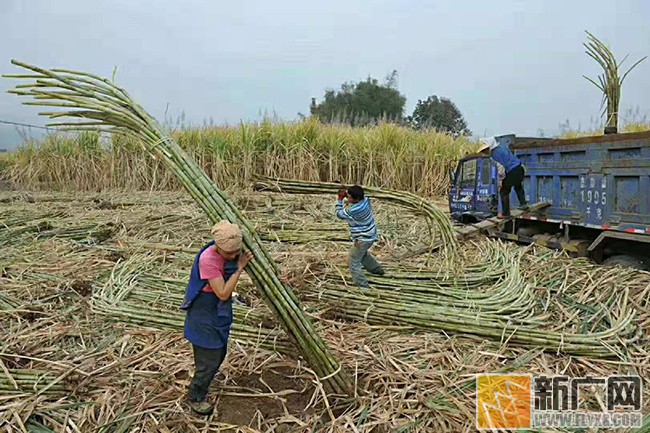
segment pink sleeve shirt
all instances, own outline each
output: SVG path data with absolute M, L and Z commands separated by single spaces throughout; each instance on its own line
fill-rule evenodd
M 215 278 L 224 278 L 224 268 L 225 262 L 223 257 L 216 252 L 214 247 L 210 247 L 202 253 L 199 259 L 199 270 L 200 278 L 207 280 Z M 208 284 L 201 290 L 204 292 L 214 293 L 208 282 Z

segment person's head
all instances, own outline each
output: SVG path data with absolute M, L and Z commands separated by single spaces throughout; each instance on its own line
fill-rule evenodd
M 481 146 L 479 150 L 479 153 L 490 154 L 499 144 L 495 137 L 485 137 L 487 138 L 482 138 L 478 140 L 481 142 Z
M 227 261 L 234 260 L 240 255 L 242 247 L 242 241 L 243 237 L 240 228 L 236 225 L 224 220 L 214 225 L 211 231 L 215 241 L 215 250 Z
M 363 188 L 357 185 L 355 185 L 348 188 L 347 193 L 348 200 L 352 203 L 356 203 L 362 201 L 364 198 L 364 192 Z

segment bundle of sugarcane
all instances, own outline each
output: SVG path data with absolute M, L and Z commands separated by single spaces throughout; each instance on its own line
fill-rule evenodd
M 364 186 L 364 190 L 368 193 L 369 197 L 387 201 L 411 209 L 417 213 L 424 215 L 431 226 L 436 229 L 443 243 L 443 249 L 453 257 L 456 253 L 456 239 L 452 224 L 447 215 L 437 207 L 423 198 L 409 192 L 388 190 L 374 187 Z M 255 189 L 262 191 L 274 191 L 286 193 L 305 194 L 335 194 L 342 188 L 342 184 L 323 182 L 315 182 L 261 177 L 255 184 Z M 435 240 L 431 239 L 432 245 Z
M 307 230 L 271 230 L 259 232 L 260 238 L 265 241 L 270 242 L 279 242 L 295 244 L 301 244 L 313 242 L 344 242 L 349 241 L 349 236 L 344 232 L 340 230 L 336 232 L 324 233 Z
M 67 227 L 53 228 L 39 231 L 36 239 L 53 238 L 64 239 L 92 244 L 103 242 L 111 238 L 115 231 L 115 226 L 111 223 L 105 223 L 96 225 L 92 224 L 88 225 Z
M 185 289 L 189 275 L 184 278 L 174 278 L 146 272 L 136 276 L 137 285 L 146 290 L 131 290 L 129 294 L 129 300 L 148 306 L 149 308 L 166 311 L 176 308 L 182 304 L 184 296 L 182 291 Z M 260 308 L 250 307 L 246 306 L 234 305 L 235 313 L 235 322 L 243 326 L 267 328 L 263 331 L 273 335 L 275 340 L 280 339 L 285 341 L 286 337 L 278 328 L 272 317 L 263 310 L 264 306 L 259 306 Z
M 13 245 L 20 243 L 24 236 L 49 230 L 53 227 L 49 221 L 45 220 L 31 224 L 10 228 L 0 232 L 0 246 Z
M 512 253 L 505 248 L 505 244 L 497 242 L 487 242 L 478 246 L 478 253 L 473 248 L 469 258 L 460 257 L 457 266 L 452 266 L 444 259 L 437 262 L 427 262 L 431 265 L 426 267 L 403 264 L 398 266 L 389 264 L 385 266 L 386 272 L 391 278 L 410 281 L 417 280 L 424 280 L 441 287 L 479 287 L 490 281 L 495 281 L 506 276 L 508 271 L 504 267 L 505 263 L 513 259 Z M 477 259 L 481 261 L 476 263 Z
M 442 331 L 452 333 L 475 335 L 504 344 L 529 347 L 542 347 L 549 351 L 577 355 L 600 357 L 624 357 L 625 348 L 638 339 L 638 329 L 634 322 L 635 315 L 633 311 L 625 309 L 608 330 L 585 334 L 566 333 L 542 329 L 528 318 L 519 319 L 511 315 L 475 311 L 447 306 L 435 306 L 411 300 L 403 300 L 375 294 L 371 288 L 366 297 L 345 287 L 327 285 L 319 294 L 321 300 L 326 302 L 332 312 L 341 317 L 362 321 L 375 325 L 389 325 L 411 326 L 417 329 Z
M 102 294 L 93 297 L 93 311 L 119 321 L 148 328 L 155 329 L 182 331 L 184 327 L 184 314 L 177 312 L 170 314 L 169 310 L 162 310 L 151 308 L 145 304 L 134 302 L 128 302 L 118 305 L 111 304 L 102 299 Z M 292 346 L 288 342 L 285 334 L 276 329 L 265 328 L 261 325 L 247 324 L 251 309 L 239 306 L 234 306 L 234 320 L 231 332 L 231 338 L 235 342 L 249 346 L 251 345 L 287 354 L 292 354 Z
M 165 277 L 151 273 L 155 262 L 155 257 L 135 255 L 126 261 L 116 264 L 104 284 L 93 291 L 91 307 L 94 312 L 126 322 L 156 329 L 183 330 L 185 313 L 178 307 L 182 304 L 187 280 Z M 291 352 L 286 336 L 281 330 L 269 325 L 270 320 L 248 307 L 235 305 L 232 332 L 233 339 L 243 344 L 250 344 L 285 353 Z
M 243 228 L 245 245 L 255 256 L 247 271 L 269 307 L 295 342 L 300 352 L 330 390 L 339 394 L 350 394 L 352 383 L 308 318 L 304 313 L 297 297 L 278 278 L 276 266 L 247 221 L 225 193 L 214 185 L 208 177 L 152 116 L 133 100 L 127 92 L 109 80 L 89 73 L 57 69 L 49 70 L 12 60 L 13 64 L 29 70 L 34 74 L 20 75 L 7 75 L 5 77 L 35 80 L 31 83 L 18 85 L 11 93 L 22 96 L 31 96 L 36 100 L 24 104 L 64 108 L 64 111 L 40 113 L 54 119 L 65 117 L 90 119 L 82 122 L 62 122 L 49 125 L 68 130 L 94 130 L 130 136 L 141 142 L 147 151 L 164 162 L 174 173 L 186 189 L 214 223 L 225 218 Z
M 65 394 L 67 389 L 64 383 L 57 379 L 51 372 L 29 369 L 0 369 L 0 392 L 4 395 L 32 393 L 47 394 Z
M 0 292 L 0 311 L 10 311 L 16 309 L 20 304 L 20 303 L 13 299 L 6 293 Z
M 425 304 L 472 309 L 479 311 L 513 314 L 518 317 L 529 317 L 535 304 L 535 300 L 531 286 L 523 280 L 520 270 L 520 262 L 523 251 L 510 248 L 497 242 L 487 242 L 479 246 L 479 253 L 475 256 L 488 258 L 479 263 L 463 262 L 458 263 L 465 273 L 457 275 L 456 270 L 442 267 L 435 271 L 426 268 L 385 266 L 386 276 L 367 275 L 378 296 L 412 301 Z M 334 272 L 338 277 L 329 278 L 332 281 L 344 279 L 342 272 Z M 309 293 L 311 288 L 306 288 L 304 292 Z
M 497 314 L 501 319 L 505 317 L 523 319 L 528 323 L 540 322 L 543 317 L 533 317 L 536 301 L 531 285 L 526 283 L 521 277 L 518 266 L 514 264 L 507 269 L 506 275 L 492 284 L 476 287 L 464 287 L 461 281 L 457 286 L 447 285 L 443 287 L 434 282 L 394 278 L 371 276 L 367 277 L 374 289 L 365 296 L 375 297 L 398 303 L 411 303 L 428 306 L 470 311 L 482 314 Z M 348 290 L 339 285 L 326 285 L 328 292 Z M 314 292 L 314 296 L 321 298 L 321 290 Z
M 450 263 L 446 257 L 439 257 L 433 261 L 427 260 L 427 266 L 402 264 L 398 266 L 392 265 L 386 265 L 387 274 L 392 278 L 400 280 L 424 280 L 442 287 L 478 287 L 490 281 L 495 281 L 506 276 L 509 271 L 505 268 L 512 260 L 516 263 L 520 260 L 523 250 L 512 249 L 512 245 L 486 239 L 480 243 L 475 243 L 472 248 L 467 248 L 460 251 L 456 262 Z
M 429 268 L 413 266 L 401 266 L 389 265 L 383 266 L 387 275 L 389 275 L 391 280 L 399 280 L 412 283 L 415 281 L 425 281 L 431 285 L 442 288 L 449 287 L 463 287 L 468 288 L 481 286 L 490 281 L 494 281 L 505 276 L 508 273 L 506 269 L 493 268 L 487 263 L 476 265 L 463 265 L 463 274 L 458 274 L 457 270 L 453 268 L 442 268 L 435 270 Z M 375 278 L 377 282 L 385 281 L 387 279 L 376 278 L 377 277 L 369 274 L 368 278 Z
M 413 292 L 403 287 L 384 287 L 373 284 L 371 290 L 364 294 L 365 297 L 378 301 L 391 303 L 405 306 L 415 304 L 422 308 L 445 308 L 449 310 L 449 315 L 456 311 L 487 316 L 499 319 L 514 320 L 530 325 L 543 323 L 549 318 L 545 315 L 536 315 L 534 311 L 535 301 L 529 285 L 525 285 L 520 289 L 508 282 L 504 282 L 494 287 L 498 297 L 481 299 L 462 299 L 453 295 L 447 296 L 443 294 L 422 296 L 422 292 Z M 332 299 L 342 292 L 351 290 L 345 286 L 327 283 L 323 285 L 320 291 L 313 294 L 320 300 Z

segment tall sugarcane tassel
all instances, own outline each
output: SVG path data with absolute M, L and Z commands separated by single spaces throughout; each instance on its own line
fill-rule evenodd
M 243 229 L 245 247 L 254 254 L 254 259 L 246 270 L 265 301 L 296 345 L 300 353 L 324 382 L 329 391 L 343 395 L 349 395 L 352 388 L 350 380 L 304 313 L 295 294 L 281 283 L 277 275 L 277 267 L 263 247 L 259 238 L 252 229 L 251 225 L 242 215 L 225 193 L 216 187 L 208 177 L 161 126 L 155 119 L 151 116 L 122 89 L 109 80 L 89 73 L 57 69 L 48 70 L 12 60 L 13 64 L 34 72 L 27 75 L 4 75 L 9 78 L 31 79 L 33 83 L 20 85 L 8 93 L 33 97 L 36 101 L 28 104 L 67 109 L 63 111 L 39 113 L 54 119 L 64 117 L 90 119 L 90 122 L 71 123 L 63 122 L 48 124 L 66 130 L 95 130 L 126 135 L 138 139 L 153 156 L 162 159 L 178 178 L 186 189 L 213 222 L 225 219 L 237 224 Z
M 619 64 L 616 60 L 612 51 L 602 42 L 589 32 L 586 32 L 588 37 L 589 42 L 583 44 L 586 49 L 586 54 L 595 60 L 603 69 L 603 74 L 598 76 L 598 82 L 586 76 L 584 77 L 591 82 L 603 92 L 603 100 L 604 112 L 606 115 L 606 126 L 616 132 L 618 125 L 618 113 L 621 95 L 621 87 L 628 73 L 647 58 L 646 56 L 635 63 L 620 78 L 619 73 L 620 65 L 627 59 L 627 55 Z

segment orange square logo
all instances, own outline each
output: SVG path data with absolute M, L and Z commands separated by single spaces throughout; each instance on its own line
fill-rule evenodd
M 532 381 L 530 375 L 498 375 L 486 374 L 477 376 L 477 429 L 515 429 L 531 427 L 531 385 Z

